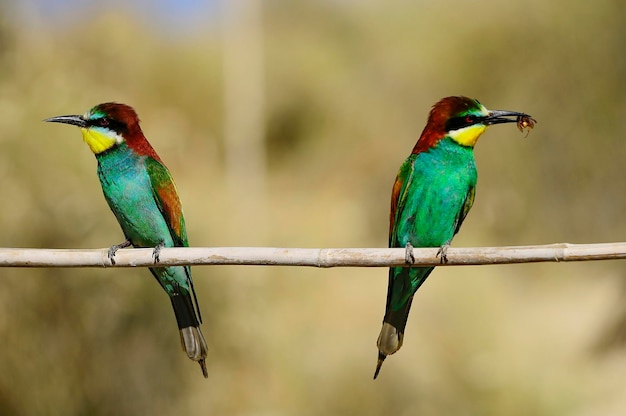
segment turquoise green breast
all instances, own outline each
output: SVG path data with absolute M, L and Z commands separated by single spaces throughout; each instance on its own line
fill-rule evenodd
M 476 187 L 477 173 L 472 148 L 461 146 L 449 138 L 445 138 L 429 151 L 410 156 L 403 167 L 411 171 L 403 192 L 399 197 L 404 200 L 399 206 L 396 214 L 395 227 L 390 238 L 390 247 L 405 247 L 408 241 L 415 247 L 440 247 L 451 240 L 454 235 L 469 192 Z M 390 268 L 390 278 L 393 282 L 387 305 L 395 310 L 401 309 L 427 278 L 434 267 L 396 268 Z
M 137 155 L 123 143 L 105 152 L 96 156 L 98 163 L 98 174 L 106 201 L 116 217 L 125 235 L 135 247 L 155 247 L 163 242 L 166 247 L 175 247 L 171 232 L 155 198 L 151 180 L 145 165 L 145 156 Z M 180 291 L 180 287 L 189 290 L 188 281 L 189 270 L 183 267 L 163 267 L 150 269 L 167 292 L 171 294 Z
M 438 247 L 452 239 L 462 210 L 469 191 L 475 187 L 477 179 L 477 173 L 472 149 L 459 145 L 449 138 L 445 138 L 429 151 L 410 156 L 405 163 L 412 165 L 412 172 L 404 194 L 404 202 L 397 213 L 396 221 L 395 246 L 404 247 L 409 240 L 415 247 Z
M 145 158 L 134 153 L 124 143 L 116 147 L 96 156 L 98 161 L 98 174 L 105 198 L 116 217 L 126 236 L 137 247 L 154 247 L 161 241 L 171 244 L 172 240 L 168 227 L 155 200 L 152 188 L 152 184 L 145 165 Z

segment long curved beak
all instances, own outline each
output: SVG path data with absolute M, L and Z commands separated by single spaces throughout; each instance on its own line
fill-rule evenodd
M 483 120 L 484 124 L 489 125 L 507 123 L 517 122 L 521 118 L 531 118 L 531 116 L 527 114 L 518 112 L 498 110 L 490 110 L 488 116 Z M 508 117 L 515 117 L 513 118 L 506 118 Z
M 77 126 L 83 128 L 88 127 L 87 123 L 83 116 L 77 115 L 67 115 L 63 116 L 60 116 L 49 118 L 42 121 L 48 122 L 52 122 L 68 124 Z

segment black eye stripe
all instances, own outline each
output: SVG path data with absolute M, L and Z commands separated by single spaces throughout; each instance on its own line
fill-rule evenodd
M 89 121 L 89 126 L 96 127 L 104 127 L 113 131 L 117 133 L 122 133 L 125 129 L 125 125 L 118 121 L 104 117 L 100 117 L 102 118 L 97 118 Z
M 448 131 L 456 130 L 476 124 L 481 123 L 484 119 L 484 117 L 479 117 L 474 115 L 469 114 L 463 116 L 450 118 L 446 123 L 445 129 Z

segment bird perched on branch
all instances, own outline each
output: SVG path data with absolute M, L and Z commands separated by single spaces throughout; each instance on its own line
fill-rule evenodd
M 407 247 L 406 261 L 412 263 L 412 247 L 440 247 L 439 254 L 443 263 L 446 259 L 446 250 L 463 222 L 473 204 L 477 177 L 473 149 L 478 139 L 489 125 L 516 122 L 520 130 L 533 127 L 535 122 L 528 114 L 509 111 L 491 111 L 474 99 L 453 96 L 444 98 L 433 106 L 426 125 L 411 154 L 401 166 L 392 190 L 389 235 L 389 247 Z M 379 351 L 374 380 L 378 375 L 385 357 L 399 350 L 402 345 L 406 323 L 414 294 L 432 271 L 434 267 L 392 267 L 389 271 L 388 291 L 382 328 L 377 341 Z
M 109 257 L 114 264 L 114 254 L 118 249 L 130 246 L 139 247 L 154 247 L 154 258 L 157 265 L 160 248 L 166 247 L 188 247 L 188 242 L 182 208 L 171 174 L 142 132 L 136 111 L 128 105 L 116 103 L 104 103 L 96 106 L 83 115 L 69 115 L 50 118 L 44 121 L 74 125 L 79 127 L 85 142 L 95 155 L 98 163 L 97 171 L 105 198 L 118 221 L 126 238 L 124 242 L 109 248 Z M 189 359 L 199 362 L 204 378 L 208 377 L 205 362 L 207 354 L 207 345 L 200 328 L 201 318 L 189 266 L 173 266 L 169 267 L 151 267 L 150 271 L 169 296 L 174 310 L 180 334 L 181 343 Z

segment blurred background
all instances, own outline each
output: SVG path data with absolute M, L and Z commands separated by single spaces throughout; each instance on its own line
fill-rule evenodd
M 431 106 L 444 95 L 477 97 L 487 108 L 529 112 L 539 123 L 526 139 L 512 124 L 489 129 L 476 148 L 479 181 L 475 205 L 454 242 L 455 247 L 623 241 L 625 232 L 626 18 L 623 2 L 617 0 L 512 2 L 284 0 L 108 2 L 66 0 L 0 1 L 0 178 L 2 196 L 0 247 L 95 248 L 122 242 L 123 236 L 101 193 L 94 158 L 74 127 L 46 124 L 40 120 L 56 115 L 81 114 L 100 102 L 119 101 L 136 107 L 145 133 L 173 173 L 184 205 L 190 243 L 197 246 L 386 247 L 389 199 L 395 173 L 419 136 Z M 387 360 L 377 381 L 372 381 L 387 284 L 387 269 L 313 269 L 289 267 L 194 267 L 193 272 L 209 344 L 208 381 L 182 352 L 169 300 L 145 269 L 2 269 L 0 300 L 0 415 L 133 415 L 138 414 L 329 415 L 611 415 L 626 414 L 625 261 L 439 268 L 415 297 L 403 349 Z

